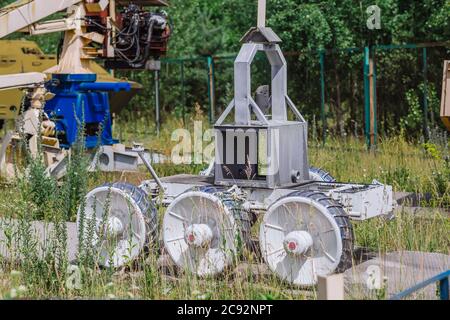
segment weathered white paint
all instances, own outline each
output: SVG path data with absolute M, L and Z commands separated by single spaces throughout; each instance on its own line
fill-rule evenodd
M 18 31 L 24 28 L 28 27 L 37 22 L 48 17 L 53 14 L 67 9 L 73 5 L 83 2 L 83 0 L 61 0 L 57 1 L 39 0 L 35 0 L 22 4 L 22 1 L 18 1 L 5 8 L 5 12 L 0 15 L 0 39 L 10 34 Z

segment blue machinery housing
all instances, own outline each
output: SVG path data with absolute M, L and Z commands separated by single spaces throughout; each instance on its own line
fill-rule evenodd
M 47 85 L 47 89 L 56 96 L 45 104 L 45 111 L 52 121 L 56 122 L 56 131 L 61 147 L 68 148 L 76 142 L 79 130 L 84 124 L 85 136 L 85 142 L 86 148 L 94 148 L 100 145 L 113 145 L 119 141 L 112 138 L 112 123 L 108 92 L 130 91 L 131 85 L 126 82 L 96 82 L 97 77 L 96 74 L 54 74 L 51 81 Z

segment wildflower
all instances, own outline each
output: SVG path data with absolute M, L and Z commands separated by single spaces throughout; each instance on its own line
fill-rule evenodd
M 12 270 L 10 273 L 11 277 L 20 277 L 22 274 L 22 272 L 16 270 Z
M 27 287 L 23 285 L 20 285 L 17 289 L 19 293 L 25 293 L 27 291 Z
M 10 295 L 9 293 L 11 299 L 13 299 L 17 298 L 17 290 L 14 288 L 13 287 L 10 291 Z

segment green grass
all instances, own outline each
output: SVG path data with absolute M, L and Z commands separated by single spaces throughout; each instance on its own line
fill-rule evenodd
M 25 256 L 21 263 L 0 260 L 0 298 L 71 298 L 152 299 L 312 299 L 316 297 L 314 289 L 306 292 L 281 282 L 271 274 L 260 275 L 242 265 L 240 273 L 232 270 L 217 278 L 211 279 L 199 279 L 188 274 L 179 274 L 175 276 L 164 276 L 158 265 L 158 254 L 155 250 L 125 270 L 116 270 L 82 267 L 83 283 L 81 289 L 68 289 L 66 283 L 68 276 L 66 272 L 67 260 L 59 251 L 66 240 L 64 230 L 60 229 L 52 235 L 45 259 L 37 259 L 33 240 L 26 237 L 29 230 L 28 221 L 37 218 L 45 218 L 52 221 L 61 221 L 67 218 L 74 220 L 74 205 L 86 191 L 105 182 L 120 180 L 136 184 L 151 177 L 144 171 L 134 174 L 106 174 L 100 173 L 88 174 L 74 164 L 71 169 L 70 179 L 57 188 L 46 180 L 38 182 L 43 169 L 35 165 L 34 179 L 22 180 L 12 185 L 4 186 L 0 194 L 0 216 L 21 218 L 22 239 L 28 243 L 19 253 Z M 338 181 L 369 183 L 374 179 L 391 184 L 396 191 L 408 191 L 431 194 L 431 201 L 426 204 L 432 208 L 432 212 L 425 215 L 398 214 L 393 220 L 378 218 L 367 221 L 354 223 L 356 241 L 355 245 L 368 248 L 380 254 L 402 250 L 437 252 L 449 254 L 450 242 L 449 198 L 450 184 L 450 171 L 444 158 L 448 150 L 442 150 L 437 154 L 419 144 L 409 142 L 403 137 L 394 137 L 381 140 L 376 152 L 367 152 L 362 140 L 353 138 L 328 140 L 324 147 L 320 142 L 310 142 L 309 159 L 311 164 L 329 171 Z M 164 126 L 160 138 L 147 131 L 121 128 L 122 139 L 128 144 L 134 141 L 141 141 L 148 147 L 168 155 L 177 141 L 171 141 L 171 131 L 181 123 L 174 120 Z M 180 173 L 197 173 L 207 165 L 190 166 L 157 165 L 156 169 L 162 177 Z M 246 260 L 256 263 L 254 255 L 247 254 Z

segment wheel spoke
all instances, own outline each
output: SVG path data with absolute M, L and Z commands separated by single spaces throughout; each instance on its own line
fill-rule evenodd
M 169 215 L 173 216 L 175 218 L 184 222 L 187 222 L 187 219 L 183 217 L 182 216 L 177 214 L 173 212 L 169 212 Z
M 336 261 L 333 256 L 330 255 L 327 251 L 323 251 L 324 255 L 331 261 L 334 263 L 336 262 Z
M 268 257 L 279 252 L 284 251 L 284 247 L 282 247 L 280 248 L 275 250 L 267 254 Z
M 271 224 L 267 224 L 263 225 L 267 228 L 268 228 L 279 231 L 284 232 L 285 230 L 285 229 L 279 226 L 278 226 Z
M 182 240 L 184 240 L 184 236 L 181 236 L 181 237 L 170 239 L 165 242 L 169 243 L 174 242 Z

